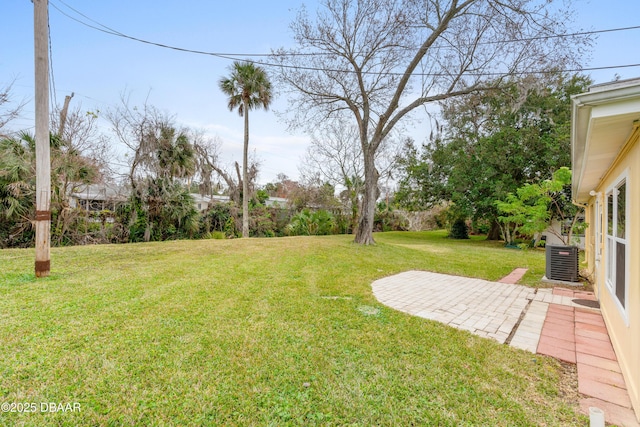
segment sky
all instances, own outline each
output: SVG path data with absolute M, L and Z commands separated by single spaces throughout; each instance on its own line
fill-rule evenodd
M 244 0 L 239 8 L 234 1 L 186 0 L 180 1 L 152 0 L 49 0 L 52 83 L 52 101 L 61 106 L 66 95 L 74 93 L 70 108 L 104 112 L 117 106 L 123 94 L 127 94 L 135 106 L 145 102 L 175 116 L 178 123 L 222 140 L 221 160 L 225 166 L 242 159 L 243 120 L 236 112 L 228 111 L 226 96 L 218 89 L 218 79 L 229 74 L 231 60 L 162 48 L 107 34 L 81 24 L 67 15 L 93 25 L 101 24 L 133 37 L 188 49 L 237 55 L 238 60 L 247 58 L 249 54 L 269 53 L 271 49 L 293 45 L 289 26 L 303 2 L 299 0 L 279 0 L 275 2 Z M 11 128 L 33 130 L 34 67 L 33 50 L 33 5 L 31 0 L 3 0 L 0 4 L 0 87 L 14 80 L 13 99 L 28 101 L 22 117 L 12 123 Z M 273 182 L 281 172 L 293 179 L 299 179 L 298 165 L 308 146 L 309 138 L 301 133 L 291 133 L 275 113 L 286 108 L 286 99 L 280 97 L 276 95 L 270 111 L 256 110 L 250 112 L 250 149 L 261 163 L 259 183 Z M 576 0 L 575 32 L 640 26 L 640 0 Z M 591 56 L 582 61 L 584 68 L 640 64 L 640 29 L 600 33 L 595 40 Z M 622 79 L 640 77 L 640 66 L 587 72 L 597 84 L 612 81 L 617 75 Z M 122 163 L 124 148 L 115 145 L 114 163 Z M 427 131 L 416 126 L 414 139 L 421 144 Z M 315 0 L 304 3 L 310 11 L 316 10 L 317 4 Z M 101 118 L 101 126 L 108 127 L 107 121 Z

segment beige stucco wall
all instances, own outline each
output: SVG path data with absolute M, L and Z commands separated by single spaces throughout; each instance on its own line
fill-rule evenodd
M 586 234 L 587 243 L 585 248 L 589 271 L 593 274 L 595 290 L 601 305 L 601 310 L 625 379 L 626 383 L 636 414 L 640 421 L 640 143 L 637 138 L 628 142 L 622 153 L 616 160 L 596 190 L 598 194 L 590 199 L 585 217 L 589 225 Z M 596 222 L 598 218 L 595 211 L 596 196 L 602 204 L 606 204 L 606 193 L 625 173 L 627 181 L 629 210 L 627 217 L 627 240 L 629 247 L 627 263 L 628 286 L 627 309 L 623 312 L 617 302 L 615 296 L 606 284 L 606 245 L 596 237 Z M 597 245 L 602 245 L 602 254 L 599 264 L 596 260 Z M 606 215 L 606 206 L 603 205 L 602 214 Z M 606 227 L 602 231 L 602 237 L 606 232 Z M 607 222 L 602 221 L 604 228 Z

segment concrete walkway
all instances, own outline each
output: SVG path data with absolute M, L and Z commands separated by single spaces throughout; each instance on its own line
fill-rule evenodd
M 534 353 L 544 354 L 572 363 L 578 363 L 579 392 L 589 397 L 580 401 L 581 409 L 588 414 L 589 405 L 604 409 L 607 422 L 625 426 L 638 426 L 618 364 L 599 310 L 573 302 L 583 300 L 595 300 L 592 293 L 559 289 L 537 289 L 515 284 L 525 273 L 527 269 L 518 269 L 498 282 L 420 271 L 409 271 L 375 281 L 372 285 L 373 295 L 382 303 L 397 310 L 442 323 Z

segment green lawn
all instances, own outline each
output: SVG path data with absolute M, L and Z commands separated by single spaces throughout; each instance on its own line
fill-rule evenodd
M 523 281 L 535 286 L 544 272 L 544 252 L 506 249 L 499 244 L 480 240 L 452 241 L 437 233 L 377 233 L 378 246 L 364 247 L 353 244 L 351 236 L 303 237 L 237 240 L 213 240 L 58 248 L 52 250 L 52 275 L 36 281 L 33 274 L 34 250 L 0 250 L 0 402 L 81 404 L 81 412 L 33 413 L 0 413 L 0 425 L 59 426 L 91 425 L 110 426 L 128 425 L 181 426 L 195 425 L 256 426 L 308 425 L 399 426 L 419 425 L 464 426 L 571 426 L 586 423 L 586 418 L 575 415 L 576 404 L 561 392 L 562 366 L 553 359 L 537 356 L 433 322 L 400 313 L 379 304 L 372 295 L 370 283 L 378 278 L 413 268 L 496 280 L 517 267 L 530 268 Z

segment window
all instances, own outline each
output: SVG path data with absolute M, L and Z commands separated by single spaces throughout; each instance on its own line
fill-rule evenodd
M 627 302 L 627 282 L 628 278 L 627 271 L 628 230 L 627 223 L 628 214 L 627 193 L 627 187 L 626 178 L 623 178 L 612 188 L 607 192 L 606 199 L 606 204 L 607 212 L 606 219 L 607 223 L 606 228 L 606 279 L 608 288 L 619 304 L 626 316 Z

